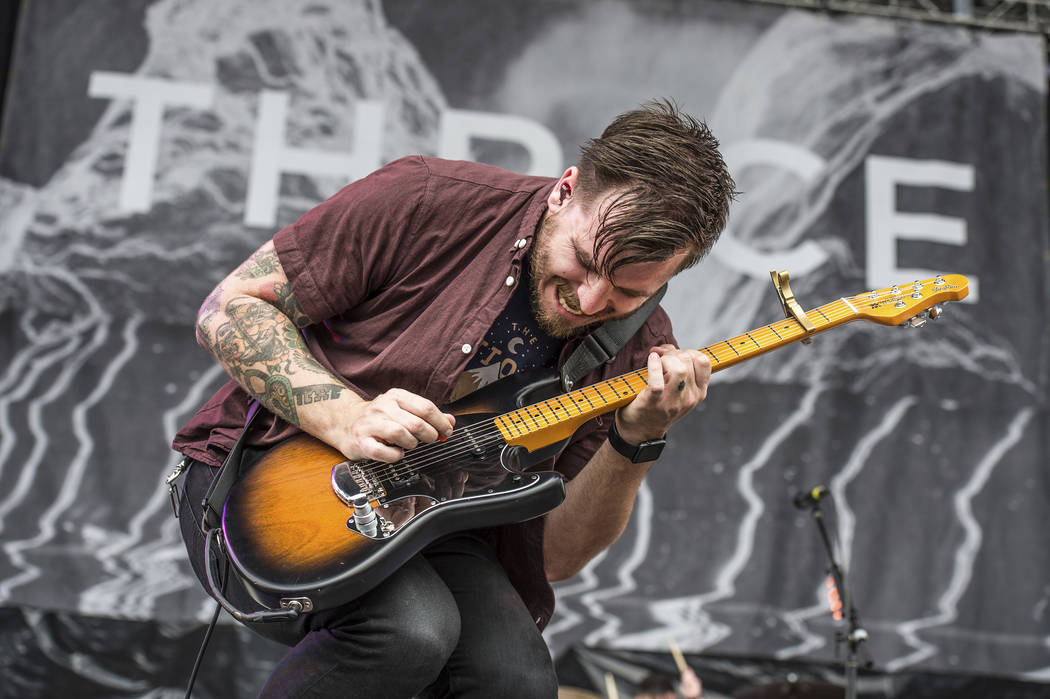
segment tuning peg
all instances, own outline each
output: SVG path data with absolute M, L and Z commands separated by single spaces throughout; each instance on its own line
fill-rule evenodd
M 926 318 L 922 314 L 911 317 L 905 324 L 906 326 L 915 328 L 923 326 L 926 322 Z
M 928 312 L 928 316 L 931 320 L 935 320 L 940 317 L 943 313 L 943 309 L 940 305 L 931 307 Z

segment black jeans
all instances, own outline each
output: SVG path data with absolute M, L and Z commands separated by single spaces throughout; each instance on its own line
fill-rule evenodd
M 435 699 L 446 697 L 546 699 L 557 697 L 557 683 L 549 650 L 532 617 L 487 543 L 467 533 L 442 539 L 426 548 L 373 590 L 345 605 L 308 614 L 293 621 L 245 624 L 261 635 L 292 647 L 274 670 L 262 691 L 261 697 L 368 697 L 372 699 L 409 699 L 417 696 Z M 199 527 L 202 498 L 216 470 L 206 465 L 191 462 L 183 483 L 180 517 L 181 529 L 195 573 L 204 585 L 204 536 Z M 232 574 L 225 595 L 236 606 L 249 612 L 259 608 Z

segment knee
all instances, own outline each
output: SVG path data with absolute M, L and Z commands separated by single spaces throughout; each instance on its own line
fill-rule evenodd
M 396 614 L 372 618 L 363 628 L 354 626 L 332 629 L 339 635 L 345 634 L 355 639 L 360 652 L 367 656 L 374 667 L 386 667 L 392 672 L 409 675 L 423 676 L 436 676 L 444 666 L 459 641 L 461 624 L 458 609 L 452 604 L 434 604 L 419 606 L 408 604 Z
M 396 649 L 393 659 L 400 671 L 414 674 L 418 676 L 436 677 L 445 665 L 455 649 L 460 637 L 460 619 L 458 614 L 431 614 L 422 619 L 416 619 L 399 628 L 391 629 L 393 640 L 389 647 Z
M 513 646 L 500 648 L 497 652 L 481 658 L 475 658 L 466 672 L 457 673 L 456 682 L 470 696 L 490 696 L 502 699 L 555 699 L 558 691 L 558 682 L 549 650 L 538 631 L 532 639 L 520 639 Z

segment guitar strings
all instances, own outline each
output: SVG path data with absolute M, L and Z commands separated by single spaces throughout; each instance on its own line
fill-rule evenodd
M 373 460 L 355 463 L 371 471 L 372 475 L 381 479 L 398 479 L 424 471 L 434 465 L 474 453 L 474 444 L 484 450 L 505 441 L 495 422 L 501 415 L 488 421 L 486 425 L 475 424 L 455 429 L 448 440 L 420 445 L 407 451 L 402 459 L 392 464 Z M 826 325 L 832 325 L 836 322 L 859 314 L 849 302 L 868 304 L 903 295 L 908 290 L 917 291 L 915 284 L 909 283 L 896 292 L 889 288 L 876 292 L 867 292 L 829 302 L 806 313 L 816 312 L 820 316 L 817 320 L 827 319 Z M 731 339 L 735 340 L 740 337 L 749 337 L 759 348 L 764 347 L 760 340 L 779 341 L 786 339 L 776 332 L 773 326 L 785 321 L 780 320 Z M 527 409 L 549 403 L 553 398 L 510 412 L 526 416 L 522 422 L 528 431 L 542 427 L 537 419 Z M 585 387 L 596 391 L 604 401 L 600 387 L 614 380 L 633 376 L 645 380 L 640 369 Z M 466 434 L 466 441 L 473 443 L 450 449 L 447 442 L 455 442 Z M 727 340 L 707 345 L 708 351 L 718 362 L 717 357 L 709 349 L 723 344 L 733 347 Z M 934 285 L 935 279 L 919 282 L 920 288 Z M 559 406 L 569 414 L 571 410 L 559 401 Z M 537 409 L 541 416 L 545 413 L 542 407 Z M 618 398 L 622 396 L 612 388 Z M 570 405 L 577 405 L 576 401 L 570 401 Z M 797 332 L 798 328 L 792 327 L 793 332 Z M 579 416 L 586 412 L 580 409 Z M 414 457 L 422 457 L 421 462 Z
M 442 462 L 455 457 L 472 453 L 473 449 L 467 444 L 465 449 L 454 450 L 449 454 L 439 453 L 445 451 L 446 443 L 434 443 L 426 445 L 421 445 L 408 453 L 402 460 L 393 464 L 387 464 L 383 462 L 374 462 L 362 464 L 366 466 L 371 465 L 377 477 L 398 477 L 413 473 L 417 470 L 422 471 L 435 463 Z M 481 431 L 472 433 L 474 445 L 485 448 L 503 442 L 502 435 L 495 425 L 495 417 L 488 426 L 481 426 Z M 829 303 L 816 309 L 830 324 L 856 314 L 851 311 L 843 313 L 844 309 L 834 310 L 835 306 L 847 299 L 843 298 Z M 890 290 L 883 294 L 869 292 L 849 298 L 854 302 L 866 302 L 901 295 Z M 774 324 L 769 325 L 746 334 L 754 340 L 756 335 L 760 336 L 764 339 L 771 339 L 770 332 L 779 340 L 785 339 L 771 329 Z M 549 401 L 543 401 L 523 409 L 526 420 L 520 420 L 527 428 L 540 426 L 537 418 L 528 412 L 527 408 L 542 405 Z M 438 459 L 426 460 L 427 452 L 436 450 Z M 636 375 L 641 378 L 639 370 L 609 380 Z M 559 400 L 559 406 L 569 414 L 570 410 Z M 418 462 L 414 461 L 413 456 L 422 456 L 425 460 Z M 601 396 L 600 386 L 603 382 L 593 385 Z M 468 431 L 471 427 L 477 428 L 477 424 L 463 428 L 464 432 Z M 822 312 L 825 310 L 831 311 L 831 315 Z M 756 340 L 756 345 L 762 347 L 761 343 Z M 540 407 L 538 411 L 543 415 L 543 411 Z M 397 468 L 400 464 L 404 468 Z M 724 343 L 715 343 L 716 346 Z M 453 440 L 456 434 L 454 429 Z M 583 414 L 582 409 L 578 414 Z M 576 404 L 570 401 L 570 405 Z M 618 392 L 616 396 L 621 397 Z
M 454 429 L 453 436 L 444 442 L 436 442 L 420 445 L 408 451 L 402 459 L 392 464 L 374 461 L 357 463 L 373 469 L 373 474 L 381 478 L 386 477 L 398 478 L 460 456 L 467 456 L 475 452 L 470 443 L 450 450 L 449 442 L 456 442 L 457 432 L 470 432 L 469 442 L 485 449 L 505 442 L 501 432 L 494 422 L 500 416 L 489 420 L 487 424 L 478 423 Z M 518 422 L 525 424 L 526 431 L 542 427 L 536 417 L 527 410 L 549 401 L 541 401 L 513 412 L 521 412 L 527 418 Z M 434 451 L 438 452 L 432 460 L 412 463 L 412 457 L 419 455 L 425 457 Z M 595 390 L 607 405 L 610 401 L 601 392 L 601 382 L 587 388 Z M 633 376 L 644 381 L 641 370 L 636 370 L 614 378 L 624 378 Z M 585 411 L 581 409 L 575 416 L 583 415 Z M 578 407 L 576 402 L 570 400 L 570 404 Z M 568 413 L 569 409 L 562 405 L 560 406 Z M 622 394 L 616 393 L 617 398 L 623 397 Z M 543 409 L 538 409 L 542 416 Z
M 442 463 L 448 459 L 471 454 L 474 450 L 467 444 L 464 448 L 451 450 L 448 454 L 442 453 L 447 443 L 437 442 L 419 446 L 409 451 L 403 459 L 393 464 L 375 461 L 360 463 L 364 467 L 371 467 L 375 476 L 382 478 L 397 478 L 427 469 L 435 463 Z M 473 443 L 482 448 L 493 446 L 503 441 L 502 434 L 496 426 L 494 417 L 487 426 L 482 426 L 480 432 L 475 431 L 471 433 Z M 856 314 L 853 310 L 847 311 L 839 306 L 837 311 L 833 307 L 847 300 L 845 297 L 813 309 L 828 320 L 829 325 L 836 321 Z M 849 298 L 850 301 L 867 303 L 902 294 L 888 289 L 885 294 L 867 292 Z M 745 334 L 752 339 L 760 335 L 762 339 L 771 340 L 770 333 L 779 340 L 785 339 L 772 330 L 772 326 L 783 321 L 776 322 Z M 528 408 L 542 405 L 549 401 L 542 401 L 514 412 L 523 413 L 526 419 L 518 421 L 525 424 L 526 428 L 540 428 L 538 419 L 528 412 Z M 618 377 L 614 377 L 591 387 L 596 389 L 602 398 L 600 386 L 609 381 L 636 375 L 640 378 L 641 369 Z M 438 451 L 437 458 L 429 460 L 425 459 L 429 451 Z M 464 432 L 479 426 L 471 425 L 462 428 Z M 414 456 L 424 456 L 424 461 L 415 462 Z M 559 400 L 559 404 L 568 414 L 569 410 Z M 713 345 L 729 344 L 727 340 Z M 756 345 L 762 347 L 761 343 L 756 340 Z M 910 283 L 906 288 L 915 288 Z M 831 311 L 831 316 L 822 311 Z M 457 435 L 454 429 L 452 440 Z M 539 411 L 542 417 L 543 411 L 541 407 Z

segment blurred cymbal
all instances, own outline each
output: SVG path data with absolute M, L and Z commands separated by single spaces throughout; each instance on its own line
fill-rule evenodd
M 732 696 L 736 699 L 785 699 L 789 698 L 810 699 L 842 699 L 845 695 L 845 687 L 825 682 L 806 680 L 779 680 L 774 682 L 759 685 L 736 691 Z
M 559 699 L 602 699 L 601 695 L 592 691 L 570 686 L 559 686 L 557 697 Z

